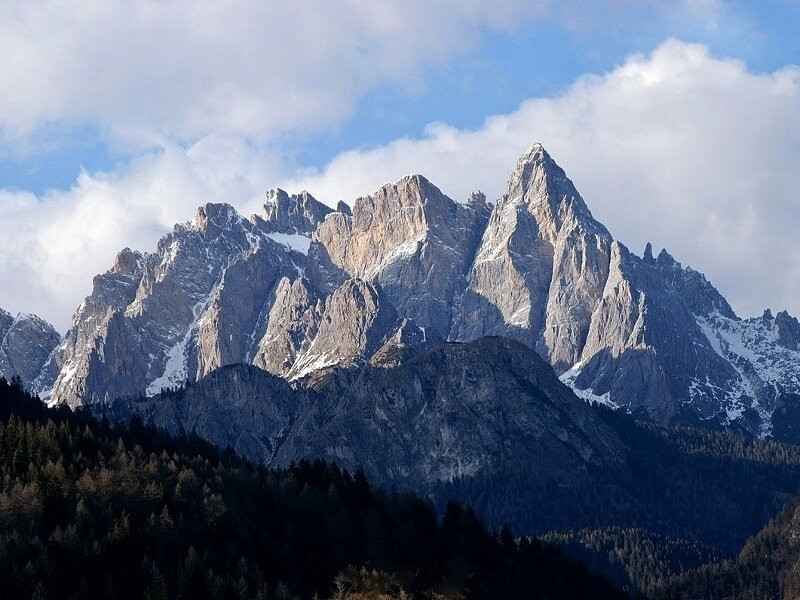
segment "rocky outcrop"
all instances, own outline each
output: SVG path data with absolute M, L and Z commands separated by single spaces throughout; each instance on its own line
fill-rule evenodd
M 310 344 L 317 334 L 324 306 L 307 279 L 300 277 L 294 280 L 284 276 L 276 287 L 275 299 L 265 320 L 266 328 L 252 357 L 252 364 L 276 375 L 285 376 L 296 362 L 298 357 Z
M 35 315 L 20 313 L 15 317 L 0 308 L 0 376 L 7 379 L 18 378 L 27 387 L 31 387 L 32 383 L 41 371 L 50 355 L 60 342 L 60 336 L 50 324 Z
M 148 400 L 124 400 L 95 410 L 119 420 L 138 414 L 146 422 L 176 432 L 195 432 L 221 447 L 228 446 L 258 462 L 277 467 L 305 457 L 321 457 L 351 470 L 363 466 L 371 480 L 385 486 L 431 491 L 455 481 L 494 481 L 497 497 L 515 493 L 512 488 L 516 476 L 541 489 L 548 485 L 564 486 L 589 472 L 615 472 L 626 464 L 625 446 L 596 413 L 560 382 L 550 367 L 534 352 L 516 341 L 487 337 L 471 343 L 440 345 L 390 370 L 368 366 L 344 373 L 315 390 L 290 387 L 284 380 L 243 364 L 221 368 L 182 391 L 164 393 Z
M 243 361 L 255 342 L 247 336 L 256 328 L 258 318 L 274 298 L 273 288 L 283 275 L 296 273 L 295 259 L 302 260 L 302 256 L 273 241 L 254 222 L 243 219 L 230 206 L 210 204 L 200 208 L 193 222 L 179 225 L 160 241 L 156 253 L 145 255 L 123 251 L 109 272 L 95 278 L 93 292 L 79 308 L 64 342 L 50 359 L 57 369 L 46 369 L 36 383 L 52 403 L 82 404 L 109 400 L 116 397 L 146 392 L 152 393 L 190 381 L 224 364 Z
M 777 330 L 777 343 L 785 349 L 793 351 L 797 351 L 800 344 L 800 323 L 797 318 L 790 315 L 785 311 L 780 311 L 775 317 L 775 326 Z M 771 313 L 769 316 L 765 315 L 766 319 L 771 319 Z
M 309 346 L 299 357 L 286 375 L 291 379 L 299 379 L 312 372 L 335 366 L 349 367 L 363 362 L 381 349 L 402 325 L 393 306 L 374 285 L 359 279 L 353 279 L 346 282 L 327 298 L 317 332 Z
M 333 367 L 371 364 L 385 368 L 400 366 L 441 340 L 468 341 L 490 336 L 513 338 L 538 352 L 580 397 L 661 421 L 675 421 L 731 427 L 761 435 L 787 430 L 773 427 L 773 414 L 800 421 L 800 324 L 786 312 L 741 321 L 724 298 L 702 274 L 679 263 L 664 250 L 655 257 L 650 244 L 639 258 L 596 221 L 573 183 L 539 143 L 520 157 L 502 197 L 493 205 L 478 191 L 462 203 L 455 202 L 421 175 L 411 175 L 332 211 L 305 192 L 294 196 L 277 189 L 267 194 L 263 213 L 244 220 L 227 204 L 202 206 L 193 222 L 177 225 L 151 255 L 124 250 L 108 272 L 95 278 L 92 293 L 76 311 L 70 330 L 36 377 L 33 387 L 52 402 L 74 405 L 108 401 L 118 396 L 148 394 L 196 380 L 224 365 L 245 362 L 276 375 L 313 386 L 329 381 Z
M 269 232 L 275 232 L 287 234 L 312 233 L 317 227 L 332 210 L 312 197 L 308 192 L 304 191 L 297 195 L 289 195 L 281 189 L 273 189 L 266 192 L 263 214 L 260 218 L 263 222 L 262 229 Z
M 575 363 L 580 355 L 588 330 L 589 318 L 602 292 L 608 271 L 610 235 L 604 227 L 596 222 L 572 183 L 541 146 L 536 144 L 520 158 L 504 194 L 494 208 L 469 273 L 467 286 L 453 332 L 454 339 L 466 340 L 488 335 L 502 335 L 515 338 L 536 349 L 561 372 Z
M 708 419 L 716 416 L 721 407 L 731 411 L 744 409 L 729 396 L 724 399 L 715 392 L 735 393 L 736 373 L 716 352 L 698 325 L 692 308 L 712 301 L 707 298 L 693 300 L 685 288 L 697 289 L 702 282 L 695 281 L 664 251 L 655 261 L 647 250 L 643 260 L 633 255 L 616 240 L 612 243 L 609 275 L 601 299 L 592 315 L 586 344 L 583 351 L 574 384 L 578 389 L 591 389 L 593 394 L 608 397 L 618 407 L 667 422 L 675 417 Z M 705 382 L 713 382 L 714 394 L 708 392 Z M 682 414 L 688 405 L 690 414 Z
M 321 269 L 318 278 L 323 288 L 346 277 L 355 277 L 377 283 L 401 316 L 412 319 L 421 327 L 429 328 L 441 337 L 447 337 L 453 317 L 452 308 L 460 295 L 479 236 L 488 215 L 485 198 L 475 196 L 468 204 L 457 204 L 420 175 L 413 175 L 381 188 L 373 195 L 357 199 L 352 209 L 352 216 L 337 212 L 326 219 L 312 237 Z

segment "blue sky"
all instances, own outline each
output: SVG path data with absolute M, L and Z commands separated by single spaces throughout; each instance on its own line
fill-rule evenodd
M 765 0 L 758 2 L 697 3 L 695 7 L 664 8 L 666 3 L 631 2 L 593 3 L 574 10 L 584 16 L 548 14 L 543 18 L 529 18 L 502 30 L 478 27 L 474 48 L 441 64 L 423 70 L 411 86 L 395 83 L 376 86 L 361 95 L 351 116 L 321 130 L 281 136 L 282 151 L 302 165 L 320 167 L 340 152 L 354 148 L 382 144 L 399 137 L 419 135 L 429 122 L 444 121 L 458 128 L 477 128 L 488 115 L 510 112 L 527 98 L 553 95 L 585 73 L 600 73 L 612 68 L 633 52 L 650 52 L 668 37 L 706 44 L 716 54 L 742 59 L 754 71 L 771 71 L 798 60 L 800 56 L 800 4 L 791 0 Z M 131 159 L 137 154 L 115 146 L 103 134 L 103 127 L 89 121 L 53 123 L 32 134 L 42 142 L 32 150 L 5 149 L 0 155 L 0 186 L 43 192 L 50 188 L 71 187 L 80 171 L 105 171 Z
M 0 5 L 0 141 L 0 232 L 12 241 L 0 250 L 0 307 L 41 312 L 63 328 L 72 309 L 89 290 L 92 273 L 104 270 L 122 245 L 148 249 L 173 221 L 189 219 L 193 207 L 209 200 L 227 200 L 245 212 L 256 209 L 261 192 L 272 185 L 306 186 L 330 203 L 370 191 L 378 178 L 398 179 L 405 169 L 423 171 L 457 199 L 478 186 L 496 195 L 522 146 L 541 139 L 576 181 L 593 211 L 635 249 L 648 238 L 668 246 L 675 255 L 706 272 L 743 314 L 767 305 L 800 310 L 800 288 L 773 281 L 800 270 L 800 261 L 777 265 L 785 276 L 759 277 L 755 292 L 736 282 L 737 249 L 725 245 L 726 231 L 715 231 L 713 251 L 686 240 L 686 223 L 704 223 L 707 231 L 753 209 L 754 198 L 728 204 L 738 189 L 766 189 L 757 179 L 734 188 L 720 187 L 719 199 L 704 206 L 675 196 L 676 184 L 687 198 L 718 182 L 703 182 L 703 172 L 724 180 L 742 171 L 716 145 L 687 163 L 686 183 L 664 178 L 663 154 L 622 156 L 625 138 L 614 142 L 615 159 L 608 159 L 610 143 L 595 145 L 597 136 L 578 142 L 577 126 L 596 133 L 605 127 L 603 102 L 620 102 L 625 111 L 640 100 L 627 86 L 627 74 L 659 69 L 675 79 L 669 102 L 648 116 L 647 126 L 664 128 L 695 116 L 682 113 L 696 95 L 720 116 L 703 138 L 725 140 L 757 113 L 738 112 L 744 94 L 770 94 L 774 114 L 768 124 L 794 119 L 795 66 L 800 64 L 800 5 L 799 1 L 727 2 L 721 0 L 572 2 L 502 0 L 492 5 L 470 1 L 360 3 L 354 0 L 332 3 L 295 2 L 290 8 L 243 1 L 221 8 L 214 3 L 135 1 L 97 3 L 13 3 Z M 754 240 L 796 207 L 798 188 L 767 190 L 769 214 L 755 216 L 741 233 Z M 791 170 L 798 136 L 786 132 L 753 140 L 772 169 Z M 498 124 L 523 123 L 529 130 L 508 133 L 506 144 L 486 148 L 486 159 L 468 144 L 493 139 Z M 694 134 L 687 130 L 685 137 L 654 142 L 667 156 Z M 697 83 L 682 85 L 679 73 L 689 64 Z M 667 220 L 658 231 L 642 231 L 655 215 Z M 103 220 L 103 229 L 85 223 L 88 214 Z M 541 121 L 548 115 L 559 116 L 564 127 Z M 631 132 L 640 131 L 631 111 Z M 658 95 L 646 107 L 658 109 Z M 456 162 L 462 171 L 447 171 Z

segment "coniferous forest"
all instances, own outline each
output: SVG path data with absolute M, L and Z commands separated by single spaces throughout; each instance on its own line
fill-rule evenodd
M 0 380 L 0 593 L 2 598 L 453 598 L 625 598 L 625 594 L 552 546 L 528 539 L 515 539 L 509 529 L 489 531 L 470 508 L 451 502 L 440 519 L 429 501 L 411 494 L 386 494 L 372 487 L 360 471 L 352 474 L 321 462 L 302 462 L 282 472 L 253 466 L 230 452 L 221 452 L 196 437 L 175 439 L 135 421 L 128 426 L 111 425 L 80 411 L 47 408 L 16 384 Z
M 629 594 L 661 600 L 687 598 L 798 598 L 798 496 L 790 499 L 778 516 L 756 532 L 771 506 L 777 513 L 797 477 L 800 451 L 796 446 L 722 432 L 648 424 L 598 408 L 605 419 L 637 453 L 639 492 L 630 494 L 631 501 L 644 502 L 633 514 L 664 522 L 666 526 L 609 526 L 555 530 L 536 538 L 515 538 L 510 529 L 491 530 L 471 508 L 451 501 L 440 513 L 431 501 L 409 493 L 384 492 L 370 485 L 362 472 L 349 473 L 330 463 L 301 461 L 282 471 L 256 466 L 228 450 L 221 450 L 194 435 L 175 437 L 133 420 L 128 424 L 112 424 L 85 411 L 46 407 L 16 382 L 0 379 L 0 597 L 21 598 L 490 598 L 626 598 Z M 749 529 L 756 533 L 734 552 L 726 550 Z M 617 500 L 604 497 L 602 485 L 595 500 L 611 508 Z M 660 489 L 668 496 L 656 503 Z M 680 514 L 692 504 L 691 514 Z

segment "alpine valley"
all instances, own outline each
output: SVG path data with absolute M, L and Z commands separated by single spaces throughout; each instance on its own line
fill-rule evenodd
M 518 534 L 542 536 L 587 561 L 631 593 L 697 589 L 701 575 L 664 587 L 670 577 L 738 552 L 800 487 L 800 384 L 800 322 L 785 311 L 741 319 L 704 275 L 648 245 L 638 257 L 596 220 L 570 179 L 539 143 L 520 156 L 502 197 L 490 203 L 480 191 L 456 202 L 419 174 L 409 176 L 334 210 L 306 193 L 267 192 L 261 214 L 244 217 L 228 204 L 207 204 L 161 239 L 153 253 L 122 249 L 109 271 L 98 275 L 63 337 L 38 317 L 0 312 L 0 377 L 14 378 L 53 407 L 85 408 L 99 418 L 152 425 L 175 435 L 194 434 L 268 468 L 295 470 L 298 460 L 318 458 L 353 471 L 361 467 L 370 480 L 388 490 L 414 489 L 443 512 L 451 497 L 470 504 L 492 528 L 509 523 Z

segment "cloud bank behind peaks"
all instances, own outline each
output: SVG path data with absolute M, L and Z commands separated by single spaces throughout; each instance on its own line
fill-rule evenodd
M 378 148 L 345 152 L 320 171 L 310 171 L 283 183 L 291 189 L 306 188 L 328 202 L 357 197 L 407 172 L 422 172 L 455 199 L 465 200 L 469 192 L 480 187 L 490 199 L 500 196 L 515 158 L 534 141 L 541 141 L 572 178 L 598 219 L 605 223 L 618 238 L 640 254 L 646 240 L 668 248 L 680 261 L 706 273 L 743 315 L 755 314 L 767 306 L 800 311 L 800 66 L 790 65 L 771 73 L 752 73 L 739 61 L 712 57 L 704 46 L 668 39 L 651 54 L 630 56 L 625 63 L 605 74 L 582 76 L 559 96 L 527 100 L 513 113 L 489 117 L 478 130 L 459 130 L 444 124 L 431 124 L 421 139 L 403 138 Z
M 377 84 L 403 85 L 418 80 L 420 71 L 468 50 L 475 41 L 480 27 L 506 27 L 535 10 L 537 2 L 510 0 L 488 3 L 477 0 L 433 2 L 416 0 L 394 3 L 348 0 L 327 2 L 242 0 L 237 2 L 122 0 L 76 3 L 45 0 L 32 2 L 8 2 L 0 4 L 0 55 L 13 58 L 0 61 L 0 78 L 14 93 L 0 93 L 0 140 L 22 143 L 52 123 L 94 123 L 119 142 L 148 148 L 159 134 L 187 144 L 209 134 L 264 140 L 277 133 L 296 130 L 312 131 L 333 125 L 352 112 L 360 95 Z
M 21 191 L 0 192 L 0 307 L 41 313 L 63 330 L 72 311 L 90 290 L 92 276 L 109 268 L 116 251 L 125 246 L 149 250 L 172 223 L 191 219 L 197 206 L 207 201 L 229 201 L 246 214 L 254 211 L 264 189 L 278 185 L 290 191 L 305 189 L 333 206 L 340 198 L 348 202 L 410 172 L 421 172 L 458 201 L 479 187 L 491 199 L 499 197 L 517 157 L 534 141 L 541 141 L 569 174 L 595 214 L 615 236 L 640 254 L 646 240 L 667 248 L 680 261 L 706 273 L 742 315 L 756 314 L 766 306 L 800 312 L 800 176 L 800 68 L 791 65 L 771 73 L 753 73 L 741 62 L 711 56 L 705 47 L 669 39 L 648 55 L 635 55 L 607 73 L 582 76 L 556 97 L 530 99 L 509 114 L 492 116 L 478 129 L 462 130 L 443 123 L 431 124 L 420 138 L 403 138 L 379 147 L 344 152 L 320 170 L 299 169 L 281 160 L 267 145 L 252 142 L 230 129 L 228 135 L 208 135 L 195 142 L 163 143 L 161 148 L 109 173 L 83 174 L 70 190 L 54 191 L 40 197 Z

